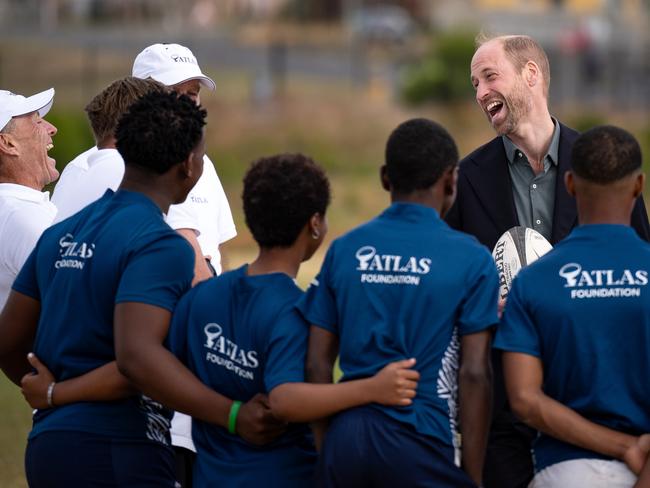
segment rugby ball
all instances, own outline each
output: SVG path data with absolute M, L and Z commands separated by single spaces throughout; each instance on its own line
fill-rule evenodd
M 545 254 L 552 249 L 551 244 L 539 233 L 533 229 L 522 226 L 515 226 L 504 233 L 498 240 L 495 246 L 492 254 L 496 264 L 500 282 L 500 298 L 504 300 L 507 296 L 514 278 L 521 268 L 533 262 Z

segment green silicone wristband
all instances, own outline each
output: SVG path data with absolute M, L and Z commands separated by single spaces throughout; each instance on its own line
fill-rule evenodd
M 240 401 L 233 401 L 232 406 L 231 404 L 228 420 L 228 432 L 232 434 L 236 434 L 236 422 L 237 418 L 242 402 Z

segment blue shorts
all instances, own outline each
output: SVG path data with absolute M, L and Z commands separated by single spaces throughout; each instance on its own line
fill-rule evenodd
M 82 432 L 64 431 L 46 431 L 29 440 L 25 457 L 25 470 L 30 488 L 99 487 L 175 487 L 174 456 L 171 448 L 152 441 L 114 438 Z
M 410 426 L 402 423 L 371 407 L 360 407 L 343 412 L 333 419 L 327 432 L 317 470 L 318 485 L 322 487 L 396 487 L 475 488 L 476 486 L 464 471 L 454 465 L 453 448 L 431 437 L 419 434 Z

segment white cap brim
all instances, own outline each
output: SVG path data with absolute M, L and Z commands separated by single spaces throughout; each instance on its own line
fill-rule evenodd
M 179 78 L 179 74 L 177 70 L 176 72 L 162 73 L 158 73 L 151 75 L 152 78 L 161 83 L 167 86 L 172 86 L 192 80 L 197 80 L 206 88 L 214 92 L 216 86 L 215 82 L 210 78 L 204 75 L 199 75 Z
M 55 93 L 54 87 L 26 98 L 19 108 L 21 113 L 14 113 L 13 116 L 18 116 L 34 112 L 38 112 L 39 116 L 43 117 L 48 113 L 52 106 Z
M 43 117 L 48 113 L 53 103 L 53 99 L 55 94 L 55 90 L 52 88 L 28 97 L 18 96 L 19 100 L 11 103 L 9 107 L 5 107 L 4 111 L 0 106 L 0 130 L 4 129 L 13 117 L 17 117 L 34 112 L 38 112 L 39 116 Z M 13 98 L 14 94 L 10 94 Z

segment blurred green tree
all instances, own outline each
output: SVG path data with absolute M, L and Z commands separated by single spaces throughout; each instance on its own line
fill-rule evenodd
M 475 50 L 474 42 L 475 34 L 467 31 L 457 31 L 457 32 L 442 34 L 432 39 L 429 50 L 423 59 L 406 67 L 403 73 L 401 89 L 401 96 L 407 103 L 415 105 L 431 101 L 451 102 L 466 99 L 473 91 L 469 76 L 471 59 Z

